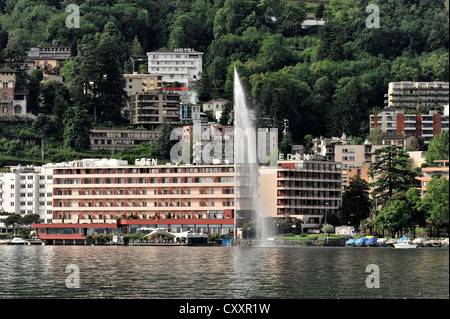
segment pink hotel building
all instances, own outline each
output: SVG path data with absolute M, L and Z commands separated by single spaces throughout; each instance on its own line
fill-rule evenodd
M 42 240 L 84 240 L 87 234 L 120 234 L 149 233 L 151 228 L 161 228 L 174 233 L 189 231 L 210 234 L 217 233 L 225 235 L 233 234 L 235 226 L 239 229 L 244 221 L 239 213 L 235 215 L 235 205 L 234 182 L 235 174 L 233 165 L 222 164 L 218 165 L 158 165 L 153 161 L 144 161 L 135 163 L 143 165 L 128 165 L 127 161 L 117 160 L 100 160 L 87 159 L 65 163 L 50 164 L 53 168 L 53 208 L 53 219 L 51 223 L 33 225 Z M 341 197 L 340 166 L 335 162 L 308 162 L 305 166 L 291 162 L 274 169 L 273 174 L 262 174 L 260 181 L 260 192 L 267 217 L 282 217 L 289 215 L 305 219 L 304 228 L 319 228 L 325 213 L 337 212 Z M 306 177 L 304 183 L 299 182 Z

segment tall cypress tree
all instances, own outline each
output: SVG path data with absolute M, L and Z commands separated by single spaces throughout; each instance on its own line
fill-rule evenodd
M 379 205 L 384 205 L 391 198 L 394 193 L 401 191 L 406 192 L 413 184 L 415 175 L 408 167 L 409 155 L 400 147 L 394 145 L 382 148 L 375 151 L 374 153 L 376 160 L 370 166 L 368 175 L 376 180 L 369 185 L 374 188 L 373 190 L 373 197 L 377 199 Z

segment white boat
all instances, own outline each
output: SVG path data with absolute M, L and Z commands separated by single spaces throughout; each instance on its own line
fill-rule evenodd
M 397 243 L 393 244 L 395 248 L 409 249 L 410 248 L 418 248 L 418 245 L 416 244 L 411 243 L 407 242 L 399 242 L 401 243 Z
M 24 245 L 28 243 L 27 241 L 22 238 L 18 237 L 15 237 L 11 240 L 10 240 L 8 244 L 13 245 Z

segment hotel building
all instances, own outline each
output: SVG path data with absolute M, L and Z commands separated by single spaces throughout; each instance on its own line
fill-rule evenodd
M 69 229 L 81 229 L 79 234 L 74 238 L 70 236 L 66 239 L 83 239 L 81 230 L 88 228 L 95 232 L 93 224 L 97 225 L 98 231 L 104 233 L 104 224 L 109 228 L 118 228 L 122 234 L 132 234 L 140 232 L 148 233 L 151 228 L 160 228 L 176 233 L 188 231 L 209 234 L 233 234 L 234 224 L 234 169 L 232 165 L 186 165 L 182 166 L 172 165 L 150 165 L 155 163 L 142 161 L 143 165 L 128 165 L 126 160 L 102 160 L 84 159 L 86 160 L 55 164 L 53 171 L 53 224 L 72 224 Z M 45 230 L 64 226 L 37 224 L 41 239 L 55 239 L 53 234 L 50 238 Z
M 186 87 L 190 86 L 190 82 L 196 81 L 201 78 L 202 68 L 202 59 L 203 53 L 190 48 L 178 48 L 180 49 L 168 50 L 162 50 L 147 52 L 148 60 L 148 72 L 151 74 L 162 75 L 162 82 L 171 83 L 177 82 L 182 84 Z

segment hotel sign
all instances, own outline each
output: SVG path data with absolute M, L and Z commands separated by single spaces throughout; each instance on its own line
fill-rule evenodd
M 151 158 L 142 158 L 140 159 L 135 159 L 135 165 L 138 166 L 154 166 L 158 165 L 157 163 L 157 159 Z
M 197 52 L 194 49 L 190 48 L 176 48 L 175 47 L 174 52 L 181 53 L 192 53 Z

